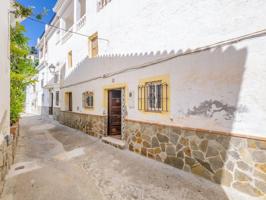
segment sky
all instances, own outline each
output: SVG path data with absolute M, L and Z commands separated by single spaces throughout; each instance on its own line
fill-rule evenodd
M 50 21 L 54 14 L 53 10 L 52 10 L 57 0 L 18 0 L 16 1 L 27 7 L 31 7 L 30 6 L 34 7 L 33 12 L 39 14 L 37 13 L 41 13 L 43 10 L 43 8 L 47 8 L 48 9 L 48 13 L 46 14 L 42 20 L 43 21 L 47 23 Z M 37 22 L 32 21 L 28 19 L 27 19 L 22 22 L 22 25 L 24 25 L 26 29 L 26 31 L 25 35 L 29 38 L 29 46 L 35 46 L 37 42 L 38 37 L 40 37 L 44 31 L 45 25 Z

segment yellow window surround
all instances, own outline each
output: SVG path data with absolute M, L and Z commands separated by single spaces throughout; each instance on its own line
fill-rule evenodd
M 150 83 L 156 82 L 160 82 L 163 84 L 167 84 L 167 87 L 163 90 L 163 94 L 162 94 L 164 98 L 162 100 L 162 109 L 160 110 L 154 111 L 148 110 L 145 106 L 145 98 L 141 98 L 140 100 L 140 96 L 144 97 L 146 95 L 145 93 L 145 89 L 144 89 L 140 91 L 138 89 L 138 102 L 139 106 L 137 107 L 143 106 L 138 110 L 144 114 L 152 114 L 165 115 L 169 115 L 170 113 L 170 99 L 171 95 L 170 90 L 170 75 L 168 74 L 165 75 L 163 75 L 145 78 L 146 79 L 141 79 L 139 82 L 139 86 L 144 86 Z M 166 96 L 167 98 L 167 99 L 165 98 Z
M 72 50 L 68 52 L 68 67 L 72 67 L 73 65 L 73 56 L 72 58 L 73 54 L 72 56 Z
M 98 56 L 98 32 L 95 33 L 89 37 L 89 45 L 90 53 L 90 57 L 93 58 Z

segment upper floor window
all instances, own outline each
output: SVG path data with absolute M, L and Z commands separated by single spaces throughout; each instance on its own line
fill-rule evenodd
M 148 82 L 143 85 L 138 86 L 138 109 L 150 112 L 157 112 L 168 111 L 168 86 L 167 84 L 162 82 L 163 81 L 155 81 L 151 82 Z
M 108 3 L 112 1 L 113 0 L 98 0 L 97 3 L 97 10 L 98 12 L 105 7 Z
M 68 56 L 68 67 L 72 67 L 73 65 L 72 51 L 69 51 Z
M 93 58 L 98 56 L 98 34 L 96 31 L 96 33 L 89 37 L 90 49 L 91 53 L 91 57 Z
M 83 96 L 83 107 L 86 108 L 93 108 L 94 104 L 93 97 L 93 92 L 84 92 L 82 96 Z

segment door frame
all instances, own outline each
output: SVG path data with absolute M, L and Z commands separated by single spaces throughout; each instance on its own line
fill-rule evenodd
M 49 111 L 49 115 L 53 115 L 53 105 L 54 101 L 53 103 L 54 99 L 54 95 L 53 92 L 50 92 L 50 104 Z
M 122 126 L 123 126 L 122 122 L 123 123 L 122 117 L 123 119 L 123 114 L 122 110 L 123 104 L 122 97 L 124 88 L 111 88 L 113 89 L 108 89 L 107 92 L 107 136 L 115 136 L 110 134 L 110 92 L 112 91 L 119 90 L 120 92 L 120 100 L 121 106 L 120 111 L 121 109 L 120 113 L 121 119 L 120 130 L 120 135 L 122 140 L 123 135 L 123 131 Z

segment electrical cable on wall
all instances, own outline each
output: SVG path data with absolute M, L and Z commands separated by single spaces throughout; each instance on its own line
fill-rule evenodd
M 26 18 L 32 21 L 45 25 L 52 27 L 52 28 L 60 30 L 74 34 L 84 37 L 89 38 L 87 37 L 91 37 L 90 36 L 77 32 L 69 30 L 62 28 L 56 26 L 51 24 L 47 24 L 47 23 L 37 19 L 30 17 Z M 98 38 L 98 40 L 103 40 L 109 42 L 109 40 L 102 38 Z
M 61 89 L 70 87 L 74 86 L 93 81 L 99 79 L 103 78 L 107 78 L 123 73 L 135 70 L 141 69 L 157 64 L 164 62 L 180 57 L 193 54 L 198 53 L 209 50 L 215 48 L 221 47 L 237 43 L 246 40 L 252 39 L 254 38 L 266 36 L 266 28 L 262 30 L 247 34 L 237 37 L 218 42 L 205 46 L 197 48 L 193 50 L 186 52 L 168 56 L 163 58 L 157 59 L 153 61 L 147 62 L 136 66 L 132 66 L 115 72 L 104 74 L 101 76 L 93 77 L 93 78 L 82 81 L 72 84 L 71 84 L 61 87 Z

